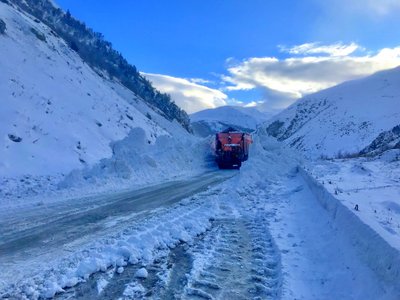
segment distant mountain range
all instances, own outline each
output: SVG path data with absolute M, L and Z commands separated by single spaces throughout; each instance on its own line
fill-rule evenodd
M 213 109 L 207 109 L 190 115 L 193 130 L 196 135 L 203 137 L 216 133 L 229 127 L 233 127 L 246 132 L 254 131 L 258 125 L 267 120 L 269 116 L 259 111 L 255 108 L 251 107 L 227 106 L 224 106 Z

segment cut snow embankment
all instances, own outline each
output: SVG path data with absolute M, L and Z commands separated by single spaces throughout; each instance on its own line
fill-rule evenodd
M 386 286 L 393 288 L 392 294 L 396 295 L 400 294 L 400 288 L 398 284 L 400 281 L 400 243 L 399 236 L 392 228 L 390 233 L 382 231 L 382 222 L 376 222 L 377 219 L 371 218 L 371 212 L 367 212 L 372 209 L 372 214 L 377 214 L 372 205 L 376 205 L 380 202 L 386 203 L 379 194 L 370 194 L 370 190 L 362 196 L 369 195 L 369 201 L 363 202 L 366 199 L 359 198 L 360 195 L 348 193 L 336 186 L 337 181 L 330 176 L 322 177 L 317 177 L 313 171 L 307 169 L 299 168 L 301 174 L 311 190 L 322 206 L 329 214 L 335 227 L 347 237 L 352 245 L 356 250 L 358 255 L 375 273 Z M 361 182 L 356 180 L 354 174 L 348 173 L 351 177 L 347 178 L 352 186 L 357 190 L 357 185 Z M 399 211 L 395 211 L 397 223 L 399 219 Z M 398 223 L 391 227 L 397 227 L 397 231 L 400 229 Z M 354 208 L 358 202 L 358 211 Z M 399 190 L 397 186 L 397 198 Z M 376 196 L 375 200 L 370 196 Z

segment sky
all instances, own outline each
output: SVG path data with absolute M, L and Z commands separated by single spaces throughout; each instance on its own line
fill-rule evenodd
M 261 110 L 270 113 L 278 112 L 305 95 L 333 86 L 345 81 L 360 78 L 382 70 L 400 66 L 400 36 L 397 31 L 400 26 L 400 0 L 204 0 L 200 1 L 168 0 L 120 0 L 116 1 L 94 0 L 56 0 L 57 4 L 96 31 L 101 32 L 126 59 L 137 67 L 159 90 L 169 93 L 175 102 L 189 113 L 224 105 L 255 106 Z

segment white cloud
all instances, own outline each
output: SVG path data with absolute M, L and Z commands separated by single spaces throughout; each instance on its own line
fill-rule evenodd
M 318 43 L 306 43 L 301 45 L 295 46 L 291 48 L 287 48 L 283 46 L 280 46 L 281 50 L 288 53 L 293 54 L 299 55 L 326 54 L 330 56 L 347 56 L 355 52 L 357 50 L 362 48 L 355 43 L 353 43 L 346 45 L 342 43 L 338 43 L 329 45 L 321 45 Z
M 244 105 L 244 107 L 256 107 L 264 103 L 264 101 L 252 101 Z
M 340 44 L 321 46 L 315 43 L 311 43 L 294 47 L 288 50 L 296 51 L 296 54 L 302 54 L 307 56 L 294 57 L 283 59 L 278 59 L 274 57 L 258 57 L 250 58 L 228 68 L 229 75 L 223 77 L 227 85 L 226 90 L 230 91 L 237 90 L 249 90 L 255 88 L 263 88 L 265 92 L 266 104 L 272 110 L 281 109 L 290 104 L 297 98 L 338 84 L 342 82 L 366 76 L 378 71 L 395 67 L 400 65 L 400 47 L 383 49 L 372 55 L 357 56 L 353 55 L 344 55 L 346 52 L 350 54 L 360 46 L 354 44 L 346 45 Z M 319 53 L 323 55 L 309 55 Z
M 176 104 L 190 114 L 205 109 L 226 105 L 228 96 L 221 91 L 204 86 L 195 82 L 207 82 L 197 79 L 191 81 L 187 79 L 158 74 L 141 73 L 153 83 L 156 88 L 162 92 L 170 94 Z
M 209 84 L 214 83 L 210 81 L 205 79 L 199 78 L 190 78 L 187 80 L 193 83 L 200 84 Z

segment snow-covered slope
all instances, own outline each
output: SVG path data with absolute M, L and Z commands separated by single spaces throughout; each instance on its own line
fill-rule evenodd
M 165 136 L 162 143 L 170 148 L 177 144 L 181 153 L 185 147 L 180 144 L 195 142 L 191 136 L 176 122 L 168 121 L 131 92 L 117 82 L 107 80 L 94 71 L 49 28 L 33 17 L 15 9 L 10 5 L 0 2 L 0 18 L 6 25 L 7 29 L 0 37 L 0 182 L 2 186 L 0 194 L 6 191 L 5 185 L 16 178 L 24 176 L 34 176 L 54 181 L 54 175 L 59 179 L 74 169 L 89 169 L 97 165 L 99 161 L 113 156 L 115 142 L 125 139 L 133 129 L 140 128 L 140 148 L 144 149 L 143 143 L 150 146 L 156 143 L 158 137 Z M 158 166 L 150 157 L 146 159 L 140 157 L 135 161 L 123 166 L 135 169 L 137 176 L 139 167 L 135 164 Z M 27 189 L 26 177 L 21 183 Z M 159 160 L 164 158 L 157 154 Z M 136 146 L 130 142 L 131 148 Z M 172 137 L 169 142 L 167 137 Z
M 200 136 L 206 136 L 222 130 L 228 127 L 234 127 L 246 131 L 252 131 L 256 129 L 257 125 L 268 119 L 268 115 L 262 113 L 255 108 L 249 107 L 227 106 L 223 106 L 213 109 L 207 109 L 190 115 L 194 132 Z
M 359 80 L 350 81 L 329 89 L 321 91 L 303 98 L 270 120 L 264 128 L 266 132 L 291 146 L 304 152 L 307 156 L 312 157 L 326 156 L 331 157 L 357 153 L 369 146 L 383 131 L 390 131 L 396 126 L 400 124 L 400 67 L 394 69 L 383 71 Z

